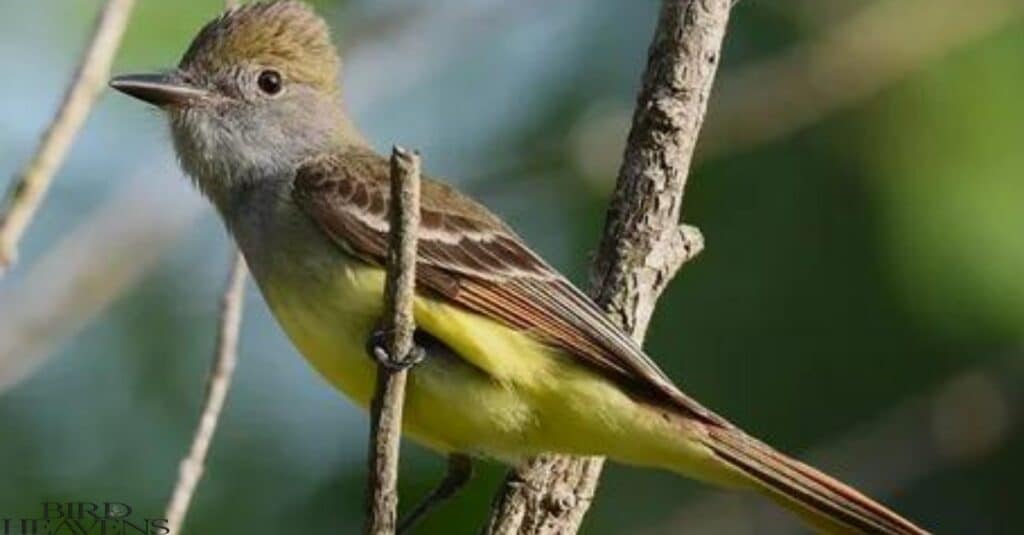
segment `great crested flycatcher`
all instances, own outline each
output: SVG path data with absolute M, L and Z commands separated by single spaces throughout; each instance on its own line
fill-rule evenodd
M 535 253 L 513 231 L 487 209 L 442 183 L 424 178 L 414 315 L 425 360 L 410 371 L 403 431 L 429 447 L 452 456 L 484 456 L 512 463 L 546 452 L 607 456 L 625 463 L 664 469 L 719 485 L 757 490 L 792 510 L 818 529 L 830 533 L 921 534 L 925 531 L 844 484 L 761 443 L 681 392 L 635 342 L 607 319 L 591 300 Z M 302 3 L 288 0 L 253 3 L 228 11 L 203 27 L 175 69 L 165 74 L 119 76 L 111 86 L 166 110 L 181 165 L 216 207 L 240 247 L 266 301 L 292 342 L 327 380 L 365 408 L 375 385 L 375 364 L 365 348 L 382 315 L 385 253 L 388 237 L 388 160 L 373 151 L 343 110 L 338 82 L 340 62 L 324 21 Z

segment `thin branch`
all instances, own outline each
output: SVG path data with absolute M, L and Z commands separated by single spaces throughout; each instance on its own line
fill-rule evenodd
M 385 343 L 390 364 L 378 366 L 376 391 L 371 406 L 371 425 L 369 459 L 368 495 L 366 533 L 373 535 L 390 535 L 396 531 L 398 496 L 397 490 L 400 438 L 407 372 L 406 367 L 412 358 L 414 325 L 413 310 L 417 237 L 419 223 L 420 171 L 420 157 L 399 147 L 394 147 L 391 158 L 391 189 L 390 232 L 385 290 L 385 302 L 382 331 L 387 337 Z
M 77 71 L 55 116 L 44 134 L 34 155 L 15 177 L 6 195 L 4 212 L 0 215 L 0 277 L 16 259 L 18 244 L 28 225 L 41 204 L 56 172 L 62 163 L 78 132 L 107 81 L 113 59 L 121 41 L 135 2 L 134 0 L 108 0 L 99 14 L 91 40 L 82 57 Z
M 928 478 L 950 469 L 975 463 L 996 451 L 1010 441 L 1024 418 L 1024 367 L 1020 350 L 1010 355 L 956 374 L 930 391 L 901 403 L 886 411 L 877 418 L 809 451 L 805 457 L 814 465 L 835 467 L 837 476 L 844 480 L 856 480 L 860 488 L 872 495 L 892 496 Z M 803 531 L 791 517 L 764 501 L 736 493 L 725 493 L 687 503 L 663 525 L 648 532 L 663 534 L 679 533 L 684 524 L 687 532 L 724 534 L 795 533 Z
M 841 22 L 786 52 L 723 74 L 723 90 L 712 105 L 699 154 L 700 159 L 711 159 L 787 136 L 839 110 L 865 100 L 950 52 L 990 34 L 1024 15 L 1024 3 L 1017 0 L 978 0 L 971 3 L 969 13 L 964 13 L 962 0 L 883 0 L 869 3 Z M 907 21 L 913 21 L 913 31 L 908 31 Z
M 205 463 L 232 380 L 237 361 L 237 352 L 247 274 L 245 261 L 237 251 L 233 255 L 233 264 L 221 301 L 221 312 L 216 349 L 200 418 L 188 455 L 180 464 L 179 475 L 165 513 L 170 533 L 179 533 L 204 470 Z
M 717 67 L 732 0 L 664 0 L 637 103 L 622 165 L 592 276 L 592 296 L 635 340 L 642 341 L 658 297 L 684 262 L 697 254 L 704 243 L 695 227 L 679 227 L 683 192 Z M 511 473 L 495 502 L 487 532 L 493 534 L 571 534 L 577 531 L 592 500 L 604 459 L 551 456 L 532 460 Z

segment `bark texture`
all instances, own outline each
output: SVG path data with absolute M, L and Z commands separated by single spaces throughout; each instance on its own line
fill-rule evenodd
M 696 228 L 679 224 L 684 189 L 717 67 L 732 0 L 664 0 L 650 50 L 624 157 L 591 278 L 591 295 L 608 314 L 638 341 L 642 341 L 659 296 L 680 267 L 703 248 L 703 238 Z M 571 534 L 577 531 L 593 499 L 604 460 L 598 457 L 583 458 L 553 455 L 538 457 L 511 472 L 496 499 L 486 533 L 497 535 L 528 534 Z
M 420 160 L 418 155 L 395 146 L 391 159 L 391 192 L 390 237 L 388 251 L 383 330 L 386 335 L 387 356 L 393 365 L 378 365 L 377 385 L 371 408 L 371 428 L 369 454 L 368 507 L 365 533 L 375 535 L 387 535 L 395 533 L 397 524 L 399 451 L 403 408 L 407 375 L 406 363 L 413 348 L 414 321 L 413 314 L 417 236 L 419 223 L 420 189 Z

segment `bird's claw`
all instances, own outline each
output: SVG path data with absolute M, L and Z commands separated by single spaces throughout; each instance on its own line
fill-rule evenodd
M 403 356 L 396 358 L 392 357 L 387 347 L 388 333 L 383 330 L 379 329 L 373 332 L 367 342 L 367 351 L 371 358 L 379 365 L 394 371 L 399 371 L 408 369 L 420 363 L 425 359 L 426 353 L 424 349 L 419 345 L 413 344 L 409 352 Z

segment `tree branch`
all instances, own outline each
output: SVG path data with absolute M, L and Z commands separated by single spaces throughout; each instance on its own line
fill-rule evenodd
M 105 86 L 114 56 L 118 48 L 134 5 L 134 0 L 108 0 L 99 14 L 91 40 L 80 61 L 78 69 L 55 116 L 43 136 L 35 153 L 14 179 L 6 194 L 5 208 L 0 218 L 0 277 L 16 259 L 18 244 L 24 232 L 43 200 L 55 173 L 59 168 L 100 92 Z
M 637 103 L 622 166 L 608 212 L 604 234 L 592 272 L 592 296 L 635 340 L 642 341 L 658 297 L 683 263 L 699 252 L 704 242 L 694 227 L 679 227 L 683 191 L 717 66 L 732 0 L 664 0 Z M 592 500 L 604 459 L 547 456 L 532 460 L 509 474 L 502 492 L 496 498 L 487 532 L 493 534 L 575 534 Z
M 393 534 L 396 528 L 398 499 L 397 488 L 402 416 L 409 361 L 413 348 L 414 321 L 413 314 L 417 236 L 419 223 L 420 159 L 418 155 L 395 146 L 391 158 L 391 193 L 390 224 L 383 332 L 386 336 L 388 365 L 378 365 L 377 384 L 371 407 L 371 423 L 366 534 L 385 535 Z
M 200 419 L 193 438 L 189 453 L 180 465 L 178 477 L 165 513 L 170 533 L 178 533 L 187 513 L 199 481 L 203 475 L 205 463 L 231 383 L 237 360 L 237 351 L 243 304 L 247 269 L 243 257 L 236 251 L 233 255 L 233 264 L 222 299 L 222 307 L 218 333 L 217 346 L 207 386 L 207 390 Z

